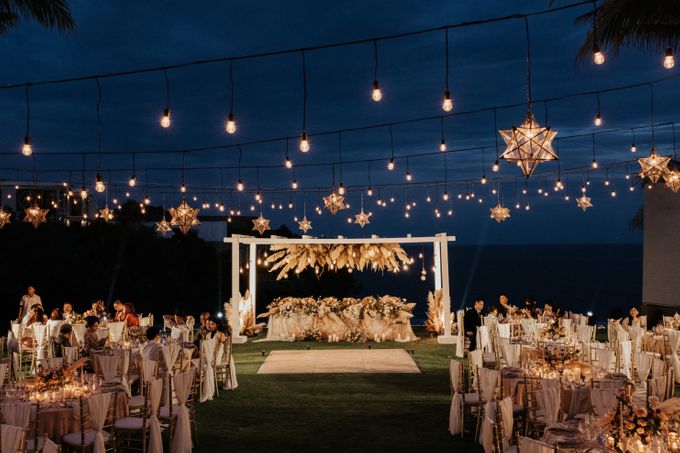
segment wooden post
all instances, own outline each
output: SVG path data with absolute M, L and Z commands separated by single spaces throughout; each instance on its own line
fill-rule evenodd
M 240 264 L 240 259 L 239 255 L 240 243 L 238 237 L 232 237 L 231 243 L 232 245 L 232 262 L 231 275 L 232 293 L 231 297 L 232 303 L 232 317 L 231 321 L 232 335 L 232 343 L 245 343 L 248 338 L 240 336 L 240 316 L 239 312 L 240 298 L 240 274 L 239 270 Z
M 433 254 L 434 276 L 434 287 L 435 291 L 442 289 L 442 280 L 441 257 L 441 243 L 438 241 L 433 241 L 433 248 L 434 252 Z
M 438 239 L 440 262 L 440 268 L 442 292 L 442 300 L 444 308 L 444 314 L 445 318 L 444 323 L 444 335 L 438 337 L 438 343 L 443 344 L 452 344 L 455 342 L 455 338 L 451 334 L 451 325 L 450 318 L 451 310 L 450 289 L 449 272 L 448 249 L 448 239 L 446 233 L 440 233 L 436 235 Z
M 253 319 L 255 319 L 256 313 L 256 287 L 257 257 L 257 244 L 249 244 L 249 287 L 251 306 L 252 313 Z

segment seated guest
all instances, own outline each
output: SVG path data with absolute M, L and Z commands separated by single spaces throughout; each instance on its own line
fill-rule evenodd
M 171 338 L 174 340 L 180 340 L 184 341 L 187 336 L 189 332 L 189 329 L 185 322 L 184 316 L 175 313 L 173 320 L 174 323 L 171 330 Z
M 71 324 L 63 324 L 60 328 L 58 336 L 54 338 L 55 349 L 55 353 L 56 357 L 63 357 L 63 348 L 68 347 L 72 347 L 76 342 L 73 332 Z
M 205 338 L 208 339 L 217 338 L 217 343 L 221 344 L 225 343 L 229 340 L 230 334 L 230 329 L 228 329 L 228 326 L 226 327 L 220 322 L 210 319 L 207 324 L 208 328 L 208 332 Z
M 541 313 L 540 314 L 538 318 L 540 322 L 548 322 L 552 320 L 555 320 L 556 316 L 555 312 L 553 310 L 553 305 L 552 301 L 547 300 L 549 301 L 545 301 L 544 306 L 543 312 Z
M 199 329 L 198 329 L 196 337 L 197 337 L 197 342 L 205 338 L 207 334 L 209 329 L 208 324 L 211 318 L 211 314 L 208 312 L 202 312 L 199 317 L 200 325 Z
M 113 303 L 113 307 L 115 311 L 113 321 L 120 322 L 124 321 L 126 316 L 125 313 L 124 309 L 125 307 L 123 303 L 119 300 L 115 300 Z
M 482 312 L 484 305 L 484 300 L 480 298 L 475 300 L 473 307 L 467 310 L 464 315 L 464 329 L 466 337 L 470 340 L 470 345 L 469 350 L 473 352 L 476 348 L 476 344 L 477 328 L 482 325 Z
M 626 317 L 621 324 L 625 327 L 631 326 L 634 327 L 641 327 L 646 328 L 646 325 L 643 325 L 644 318 L 639 316 L 640 313 L 636 306 L 632 306 L 629 310 L 629 317 Z
M 29 327 L 34 324 L 46 324 L 48 318 L 44 314 L 42 306 L 35 304 L 31 309 L 29 313 L 27 313 L 22 322 L 25 328 Z
M 127 327 L 134 326 L 139 326 L 139 317 L 136 313 L 133 303 L 125 303 L 123 311 L 124 315 L 123 319 Z
M 62 320 L 65 318 L 63 318 L 61 310 L 58 308 L 54 308 L 51 313 L 49 319 L 52 320 Z
M 98 333 L 97 333 L 99 326 L 100 321 L 98 317 L 94 316 L 88 316 L 85 318 L 86 324 L 86 331 L 84 337 L 84 343 L 83 348 L 86 354 L 90 354 L 92 352 L 100 351 L 104 348 L 107 338 L 99 339 Z
M 98 301 L 93 301 L 91 305 L 91 309 L 86 311 L 83 315 L 85 317 L 94 317 L 98 318 L 98 322 L 102 318 L 107 317 L 107 314 L 104 308 L 104 305 L 102 301 L 96 300 Z
M 147 341 L 142 347 L 140 351 L 140 355 L 147 360 L 158 361 L 161 356 L 160 332 L 158 328 L 154 326 L 149 326 L 146 332 Z
M 500 306 L 499 311 L 503 314 L 505 318 L 508 318 L 513 312 L 513 308 L 514 308 L 509 302 L 509 298 L 507 294 L 503 293 L 502 292 L 499 296 L 499 304 Z
M 63 305 L 63 318 L 67 323 L 72 324 L 80 320 L 81 318 L 73 309 L 72 304 L 66 301 Z

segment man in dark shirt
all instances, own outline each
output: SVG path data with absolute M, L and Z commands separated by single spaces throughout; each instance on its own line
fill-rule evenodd
M 469 350 L 473 352 L 476 348 L 477 327 L 482 326 L 482 312 L 484 305 L 484 300 L 480 298 L 475 300 L 473 307 L 467 310 L 464 315 L 464 323 L 465 335 L 470 341 L 470 345 Z

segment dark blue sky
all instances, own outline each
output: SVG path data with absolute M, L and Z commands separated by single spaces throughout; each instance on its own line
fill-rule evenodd
M 71 1 L 77 31 L 63 36 L 28 24 L 2 38 L 4 61 L 0 82 L 11 83 L 84 75 L 358 39 L 547 8 L 545 0 L 515 2 L 415 2 L 393 1 L 332 2 L 187 2 Z M 162 72 L 101 80 L 104 151 L 178 150 L 200 146 L 225 145 L 273 137 L 298 135 L 301 128 L 301 75 L 299 54 L 236 62 L 234 68 L 238 133 L 229 137 L 223 129 L 229 106 L 227 62 L 170 71 L 173 128 L 164 131 L 157 123 L 165 102 Z M 454 217 L 447 217 L 448 203 L 438 202 L 444 216 L 437 220 L 424 197 L 439 199 L 437 188 L 411 190 L 409 199 L 419 202 L 410 219 L 404 219 L 405 189 L 388 190 L 380 195 L 397 199 L 393 206 L 382 208 L 366 197 L 364 207 L 373 211 L 372 224 L 362 230 L 345 219 L 359 209 L 359 194 L 350 187 L 367 183 L 367 167 L 363 164 L 343 166 L 343 181 L 350 189 L 351 210 L 335 215 L 313 213 L 321 194 L 299 192 L 294 211 L 268 209 L 272 199 L 287 205 L 288 194 L 267 195 L 263 213 L 275 224 L 292 223 L 292 215 L 301 215 L 303 200 L 307 199 L 307 213 L 314 223 L 313 234 L 378 235 L 427 234 L 443 231 L 457 235 L 462 243 L 564 243 L 640 241 L 640 234 L 628 231 L 628 222 L 643 201 L 639 190 L 630 194 L 622 166 L 609 176 L 614 185 L 604 188 L 605 170 L 590 174 L 594 208 L 583 214 L 572 200 L 581 187 L 581 174 L 566 177 L 566 191 L 546 198 L 536 193 L 539 187 L 551 189 L 555 175 L 531 178 L 529 190 L 530 211 L 512 209 L 512 217 L 500 226 L 488 218 L 488 208 L 496 202 L 489 185 L 471 187 L 485 203 L 453 201 Z M 370 44 L 307 53 L 309 133 L 439 115 L 443 84 L 443 31 L 380 43 L 379 79 L 385 95 L 381 104 L 369 100 L 374 61 Z M 70 181 L 80 187 L 80 156 L 45 155 L 53 151 L 90 152 L 87 180 L 91 190 L 96 168 L 127 170 L 110 172 L 114 183 L 123 184 L 130 177 L 131 155 L 105 156 L 100 165 L 96 156 L 95 116 L 96 84 L 91 81 L 31 88 L 32 138 L 41 180 Z M 675 73 L 661 68 L 662 48 L 657 53 L 626 51 L 597 68 L 591 62 L 576 68 L 573 58 L 586 30 L 573 24 L 576 16 L 589 10 L 587 6 L 530 19 L 533 57 L 534 97 L 538 99 L 663 78 Z M 458 112 L 521 102 L 525 99 L 525 47 L 523 21 L 514 21 L 450 30 L 450 85 Z M 650 124 L 649 87 L 601 95 L 604 130 Z M 3 106 L 0 150 L 17 154 L 4 157 L 5 167 L 31 169 L 31 162 L 17 153 L 24 134 L 25 109 L 23 89 L 0 90 Z M 550 125 L 559 131 L 558 137 L 591 132 L 596 100 L 591 95 L 552 103 L 548 105 Z M 450 149 L 493 145 L 493 114 L 485 113 L 447 118 L 444 129 Z M 436 151 L 439 140 L 439 120 L 394 127 L 395 155 Z M 388 130 L 382 129 L 343 134 L 343 159 L 390 158 Z M 299 154 L 296 141 L 291 141 L 290 154 L 295 163 L 338 161 L 337 136 L 314 137 L 310 154 Z M 602 163 L 632 159 L 629 132 L 598 137 L 597 154 Z M 449 180 L 478 179 L 482 172 L 480 151 L 448 155 Z M 562 169 L 588 165 L 592 159 L 590 136 L 559 143 Z M 281 143 L 244 147 L 243 165 L 269 165 L 283 162 L 285 146 Z M 674 121 L 678 81 L 674 79 L 656 86 L 656 121 Z M 230 148 L 187 154 L 186 166 L 235 166 L 237 150 Z M 435 155 L 408 162 L 415 182 L 443 180 L 443 156 Z M 181 166 L 181 154 L 137 155 L 138 198 L 144 195 L 144 167 Z M 219 170 L 187 171 L 189 194 L 214 203 L 221 195 L 197 193 L 196 186 L 220 187 Z M 330 167 L 296 169 L 301 187 L 331 186 Z M 404 182 L 406 161 L 397 159 L 397 169 L 389 174 L 381 162 L 372 166 L 373 185 Z M 161 203 L 163 196 L 155 185 L 179 185 L 180 171 L 149 171 L 153 202 Z M 262 188 L 287 188 L 292 177 L 289 169 L 260 170 Z M 508 128 L 521 122 L 526 107 L 498 110 L 498 128 Z M 524 182 L 519 178 L 503 183 L 504 203 L 512 207 Z M 664 155 L 672 152 L 670 127 L 657 130 L 657 146 Z M 647 154 L 652 143 L 649 129 L 637 133 L 638 154 Z M 234 188 L 236 171 L 223 171 L 225 190 Z M 4 179 L 30 178 L 31 173 L 3 170 Z M 241 171 L 248 188 L 255 188 L 255 170 Z M 520 176 L 516 167 L 504 163 L 501 176 Z M 488 178 L 495 150 L 484 152 Z M 179 201 L 179 191 L 165 195 L 168 206 Z M 450 193 L 467 192 L 467 186 L 450 185 Z M 534 106 L 540 122 L 545 122 L 543 105 Z M 244 213 L 252 200 L 244 195 L 241 206 Z M 538 168 L 555 172 L 558 167 L 553 163 Z M 238 204 L 225 192 L 224 205 Z M 619 193 L 615 200 L 608 196 L 612 186 Z

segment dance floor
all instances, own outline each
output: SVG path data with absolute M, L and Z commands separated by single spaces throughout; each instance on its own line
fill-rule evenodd
M 256 374 L 311 374 L 334 373 L 385 373 L 408 374 L 419 374 L 420 370 L 410 354 L 405 349 L 323 349 L 321 350 L 294 350 L 272 351 L 258 370 Z

